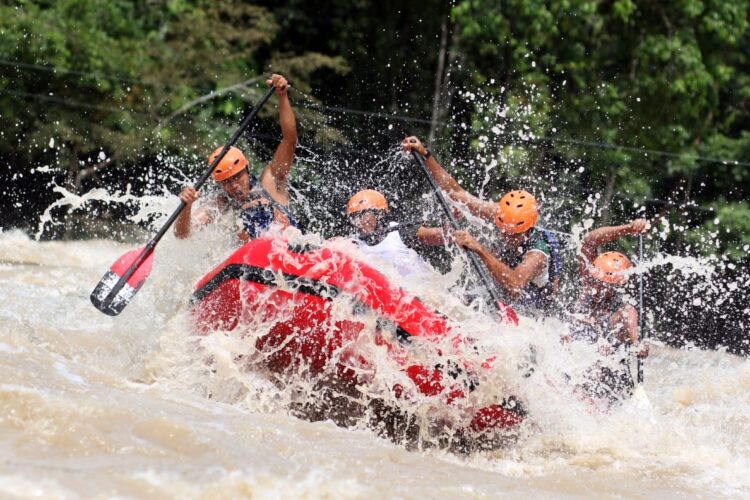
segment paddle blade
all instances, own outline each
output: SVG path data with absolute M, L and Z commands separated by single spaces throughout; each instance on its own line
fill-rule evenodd
M 497 303 L 498 313 L 500 317 L 501 321 L 511 324 L 518 327 L 519 321 L 518 316 L 516 312 L 512 307 L 507 305 L 502 302 L 498 301 Z
M 111 316 L 116 316 L 124 309 L 143 284 L 151 272 L 153 260 L 153 252 L 149 252 L 145 258 L 141 257 L 148 249 L 144 247 L 124 253 L 110 268 L 104 275 L 91 294 L 90 298 L 93 305 L 102 312 Z M 125 276 L 130 268 L 134 264 L 138 265 L 125 281 Z

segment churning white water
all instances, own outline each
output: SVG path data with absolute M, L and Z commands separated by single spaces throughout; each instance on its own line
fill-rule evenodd
M 193 284 L 228 254 L 231 246 L 208 233 L 189 244 L 168 238 L 157 250 L 154 269 L 145 287 L 118 318 L 104 316 L 90 305 L 88 296 L 106 268 L 130 246 L 107 241 L 37 242 L 16 231 L 0 235 L 0 497 L 152 497 L 225 498 L 242 496 L 307 498 L 432 497 L 626 496 L 631 497 L 750 496 L 750 361 L 723 353 L 655 347 L 646 363 L 645 400 L 631 400 L 607 413 L 595 412 L 558 383 L 561 370 L 572 370 L 588 353 L 559 347 L 560 324 L 527 322 L 519 331 L 496 334 L 525 336 L 540 347 L 539 367 L 523 391 L 531 413 L 518 440 L 501 449 L 466 456 L 436 449 L 409 449 L 380 438 L 365 428 L 345 429 L 328 422 L 310 423 L 288 415 L 285 396 L 264 378 L 232 363 L 238 340 L 222 336 L 196 338 L 187 311 Z

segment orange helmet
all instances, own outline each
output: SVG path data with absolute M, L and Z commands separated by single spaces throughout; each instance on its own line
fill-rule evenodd
M 248 166 L 248 162 L 243 153 L 238 148 L 231 146 L 226 154 L 216 166 L 212 173 L 213 179 L 218 182 L 223 181 L 235 175 L 243 170 Z M 216 149 L 209 157 L 208 161 L 210 165 L 223 149 L 223 146 Z
M 515 190 L 506 194 L 499 200 L 495 220 L 496 224 L 502 232 L 512 234 L 517 234 L 525 232 L 534 227 L 538 219 L 538 208 L 536 200 L 529 192 L 522 190 Z
M 366 210 L 388 210 L 388 204 L 386 199 L 380 192 L 370 189 L 366 189 L 357 193 L 350 198 L 347 204 L 347 214 L 349 215 Z
M 607 283 L 616 284 L 624 284 L 628 278 L 623 272 L 632 267 L 632 263 L 624 254 L 617 252 L 606 252 L 597 256 L 590 271 L 592 276 Z

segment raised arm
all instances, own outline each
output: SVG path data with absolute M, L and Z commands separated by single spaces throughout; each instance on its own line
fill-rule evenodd
M 489 220 L 494 221 L 496 212 L 496 204 L 490 201 L 482 200 L 463 189 L 460 185 L 437 161 L 427 150 L 418 138 L 414 136 L 406 137 L 402 142 L 402 148 L 407 152 L 414 150 L 425 157 L 425 163 L 433 178 L 440 188 L 446 192 L 451 198 L 460 203 L 464 203 L 473 215 Z
M 287 185 L 287 179 L 292 167 L 298 138 L 297 133 L 295 116 L 288 97 L 288 82 L 282 75 L 274 74 L 267 82 L 269 86 L 275 87 L 279 105 L 279 118 L 282 134 L 282 139 L 275 152 L 271 161 L 264 170 L 260 179 L 263 186 L 274 198 L 278 203 L 287 204 L 289 200 Z
M 645 219 L 636 219 L 627 224 L 619 226 L 609 226 L 598 228 L 592 231 L 585 236 L 582 242 L 581 252 L 589 265 L 597 257 L 600 246 L 620 238 L 627 235 L 633 235 L 645 233 L 649 225 Z

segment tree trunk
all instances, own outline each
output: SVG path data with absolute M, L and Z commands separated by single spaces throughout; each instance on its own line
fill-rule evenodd
M 441 96 L 443 88 L 443 77 L 445 66 L 447 48 L 448 28 L 447 18 L 444 18 L 441 27 L 441 38 L 437 68 L 435 76 L 435 81 L 432 111 L 430 128 L 427 143 L 432 144 L 435 138 L 437 128 L 437 124 L 440 114 L 440 110 Z

